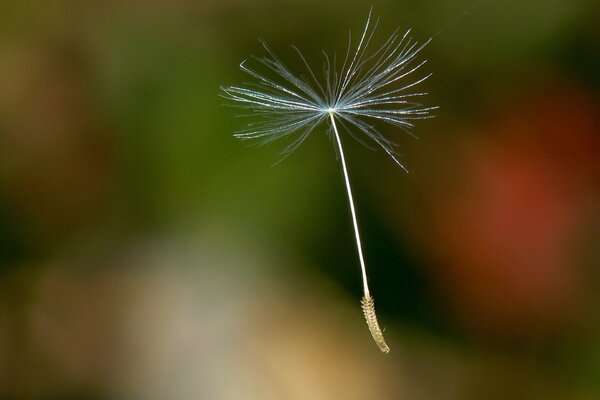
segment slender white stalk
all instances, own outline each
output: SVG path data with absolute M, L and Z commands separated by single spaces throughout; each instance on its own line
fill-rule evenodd
M 370 294 L 368 285 L 366 269 L 362 248 L 358 224 L 351 187 L 341 140 L 338 132 L 334 116 L 335 111 L 331 110 L 329 114 L 332 126 L 339 152 L 344 176 L 351 213 L 355 236 L 358 254 L 361 267 L 363 284 L 363 289 L 365 296 Z

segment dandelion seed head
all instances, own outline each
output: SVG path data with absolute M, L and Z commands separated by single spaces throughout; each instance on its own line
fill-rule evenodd
M 268 143 L 295 134 L 293 141 L 281 151 L 282 159 L 299 147 L 321 123 L 327 124 L 341 163 L 349 202 L 363 282 L 363 311 L 372 336 L 379 347 L 385 353 L 390 352 L 375 314 L 374 302 L 369 290 L 366 269 L 350 181 L 338 125 L 355 139 L 368 146 L 369 142 L 381 148 L 399 165 L 404 168 L 399 161 L 395 143 L 383 135 L 376 127 L 377 123 L 391 124 L 407 132 L 413 127 L 413 120 L 429 118 L 434 107 L 424 106 L 416 100 L 427 93 L 415 91 L 415 87 L 427 79 L 430 75 L 415 76 L 426 61 L 418 61 L 417 56 L 429 41 L 419 45 L 410 35 L 410 29 L 401 36 L 396 30 L 384 43 L 372 50 L 370 46 L 377 24 L 373 23 L 370 11 L 365 27 L 358 41 L 354 45 L 350 33 L 347 50 L 342 62 L 324 52 L 323 71 L 319 78 L 298 47 L 292 46 L 303 64 L 306 71 L 299 75 L 292 72 L 276 55 L 265 42 L 261 42 L 267 53 L 266 57 L 252 57 L 255 66 L 244 60 L 239 68 L 255 80 L 243 85 L 222 88 L 223 96 L 232 101 L 236 107 L 250 110 L 252 115 L 263 117 L 258 121 L 249 123 L 247 127 L 234 133 L 236 137 L 246 140 L 256 140 L 260 143 Z
M 372 50 L 372 41 L 378 21 L 374 22 L 370 11 L 365 26 L 356 44 L 349 33 L 348 46 L 342 61 L 323 52 L 324 61 L 321 75 L 317 74 L 297 47 L 292 46 L 306 70 L 301 74 L 296 74 L 282 61 L 277 56 L 265 42 L 261 42 L 267 54 L 261 57 L 253 57 L 240 63 L 240 69 L 254 79 L 245 85 L 222 87 L 222 96 L 233 102 L 233 106 L 249 110 L 252 115 L 261 117 L 261 121 L 249 123 L 245 128 L 235 132 L 234 136 L 244 140 L 256 140 L 260 143 L 267 143 L 293 135 L 295 139 L 279 153 L 284 157 L 299 147 L 320 123 L 330 124 L 329 115 L 333 115 L 347 133 L 362 143 L 369 142 L 382 149 L 400 166 L 396 143 L 384 136 L 377 127 L 379 123 L 394 125 L 409 134 L 415 120 L 431 118 L 431 111 L 438 107 L 423 105 L 417 100 L 428 93 L 416 91 L 416 87 L 428 78 L 430 74 L 418 75 L 426 60 L 419 61 L 417 56 L 430 40 L 420 44 L 412 38 L 410 29 L 401 35 L 397 30 L 384 42 Z

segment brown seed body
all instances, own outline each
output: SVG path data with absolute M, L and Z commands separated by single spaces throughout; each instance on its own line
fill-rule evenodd
M 391 350 L 385 341 L 383 334 L 379 326 L 376 315 L 375 310 L 374 303 L 374 299 L 367 293 L 362 297 L 361 304 L 366 321 L 373 338 L 378 346 L 382 352 L 387 353 Z

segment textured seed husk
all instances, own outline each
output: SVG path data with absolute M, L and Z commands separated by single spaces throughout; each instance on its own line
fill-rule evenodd
M 361 302 L 362 309 L 368 326 L 372 336 L 375 342 L 383 353 L 389 353 L 390 349 L 385 340 L 382 332 L 379 326 L 376 315 L 375 310 L 374 304 L 374 300 L 369 294 L 365 294 L 362 299 Z

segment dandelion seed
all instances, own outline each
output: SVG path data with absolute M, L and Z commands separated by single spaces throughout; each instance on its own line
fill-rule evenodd
M 416 100 L 428 93 L 414 91 L 415 87 L 428 78 L 430 74 L 413 78 L 426 61 L 417 61 L 417 55 L 430 41 L 420 44 L 412 39 L 409 29 L 401 36 L 397 30 L 381 45 L 373 51 L 369 49 L 378 21 L 373 22 L 371 9 L 364 29 L 357 43 L 353 44 L 351 32 L 348 37 L 348 46 L 340 67 L 336 56 L 331 57 L 324 52 L 323 76 L 320 80 L 299 49 L 293 46 L 305 68 L 307 76 L 294 74 L 265 43 L 261 42 L 267 53 L 265 57 L 252 57 L 256 67 L 250 67 L 245 60 L 240 65 L 240 69 L 254 78 L 254 82 L 239 86 L 222 87 L 223 97 L 235 102 L 236 107 L 250 110 L 252 115 L 263 117 L 261 121 L 251 123 L 233 135 L 243 140 L 256 140 L 262 144 L 295 135 L 292 141 L 280 152 L 281 160 L 298 148 L 319 125 L 325 124 L 341 162 L 354 230 L 363 283 L 362 309 L 373 339 L 384 353 L 390 352 L 376 318 L 373 299 L 369 291 L 366 269 L 352 192 L 338 124 L 352 137 L 365 145 L 369 142 L 382 149 L 402 168 L 406 170 L 399 159 L 395 143 L 381 134 L 374 124 L 379 123 L 391 124 L 410 134 L 414 120 L 431 118 L 430 112 L 438 107 L 426 107 Z

